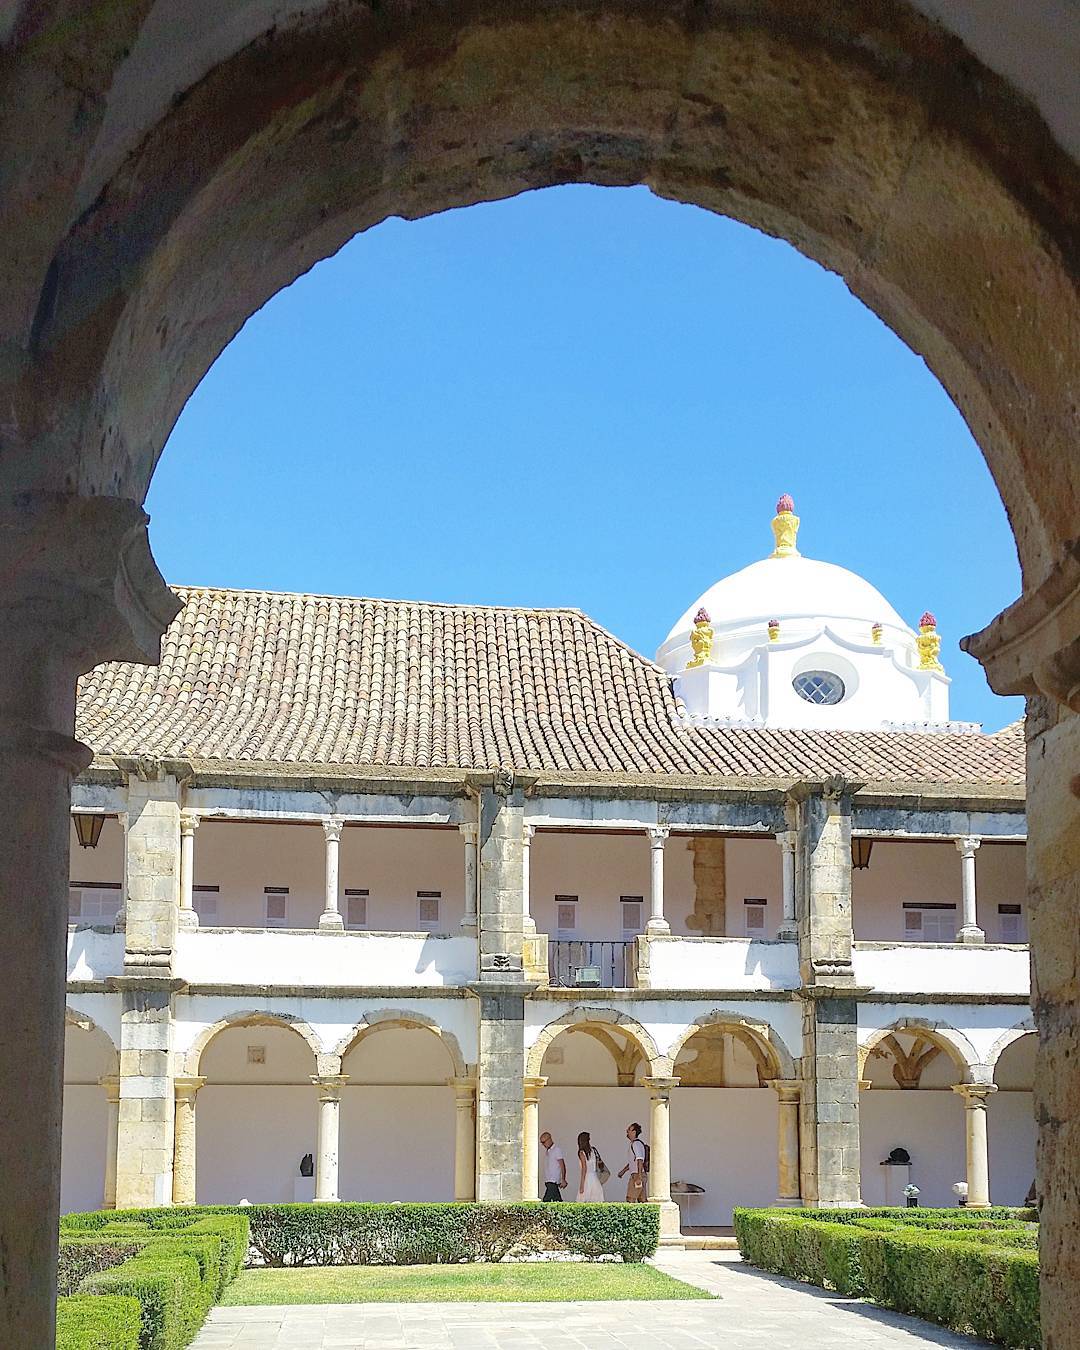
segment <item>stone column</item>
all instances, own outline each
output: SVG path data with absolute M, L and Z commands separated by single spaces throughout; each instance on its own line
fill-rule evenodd
M 106 495 L 82 498 L 61 491 L 62 477 L 49 480 L 55 491 L 21 490 L 17 426 L 15 448 L 3 457 L 9 488 L 0 499 L 0 805 L 5 839 L 0 851 L 0 903 L 9 937 L 0 980 L 0 1084 L 4 1084 L 0 1124 L 0 1175 L 7 1180 L 0 1215 L 0 1346 L 44 1348 L 54 1344 L 59 1200 L 71 789 L 73 777 L 90 764 L 91 752 L 73 739 L 76 680 L 102 661 L 157 661 L 161 633 L 179 608 L 154 567 L 147 538 L 145 513 L 132 501 Z
M 118 1075 L 110 1075 L 101 1079 L 100 1084 L 105 1089 L 107 1105 L 106 1147 L 103 1208 L 108 1209 L 116 1209 L 117 1155 L 120 1090 L 120 1080 Z
M 454 1196 L 456 1202 L 474 1201 L 476 1192 L 475 1083 L 474 1078 L 455 1078 L 448 1081 L 455 1094 L 455 1151 Z
M 171 762 L 118 759 L 119 765 L 127 771 L 127 827 L 125 835 L 125 975 L 167 977 L 171 972 L 173 947 L 179 919 L 181 866 L 180 787 Z
M 670 934 L 670 926 L 664 915 L 664 846 L 670 830 L 666 827 L 653 827 L 648 830 L 650 845 L 650 902 L 651 914 L 646 926 L 647 934 Z
M 200 823 L 199 817 L 192 812 L 182 811 L 180 815 L 180 835 L 181 845 L 180 868 L 180 907 L 177 926 L 184 931 L 191 931 L 198 928 L 198 917 L 193 906 L 193 863 L 194 835 Z
M 799 1154 L 799 1110 L 801 1086 L 796 1080 L 770 1080 L 769 1085 L 775 1090 L 778 1100 L 778 1196 L 777 1203 L 783 1205 L 801 1205 Z
M 310 1080 L 319 1090 L 319 1105 L 317 1135 L 316 1181 L 316 1201 L 338 1202 L 338 1175 L 341 1092 L 348 1080 L 347 1075 L 313 1075 Z
M 519 1201 L 523 1193 L 522 1142 L 524 1135 L 524 999 L 535 986 L 525 980 L 523 965 L 522 861 L 524 791 L 508 771 L 499 770 L 480 788 L 479 865 L 479 922 L 480 978 L 471 988 L 479 1000 L 477 1114 L 477 1199 L 484 1201 Z
M 342 932 L 344 927 L 339 905 L 339 849 L 343 823 L 340 819 L 332 817 L 323 821 L 325 840 L 325 897 L 324 908 L 319 921 L 319 929 L 323 932 Z
M 461 823 L 458 827 L 463 837 L 464 845 L 464 909 L 461 927 L 463 932 L 475 934 L 477 929 L 477 845 L 478 825 L 474 823 Z
M 681 1080 L 674 1077 L 646 1077 L 641 1080 L 650 1093 L 650 1170 L 648 1182 L 649 1200 L 660 1207 L 660 1239 L 677 1239 L 680 1234 L 680 1215 L 678 1207 L 671 1199 L 670 1142 L 670 1125 L 669 1110 L 671 1093 Z
M 205 1077 L 178 1077 L 174 1079 L 175 1109 L 173 1179 L 172 1203 L 179 1205 L 196 1205 L 196 1167 L 197 1163 L 195 1102 L 199 1090 L 206 1082 Z
M 118 1137 L 116 1207 L 135 1208 L 170 1204 L 173 1194 L 173 1172 L 175 1097 L 171 1072 L 172 1001 L 169 981 L 162 977 L 129 977 L 123 980 L 120 1059 L 120 1095 Z
M 523 822 L 522 859 L 522 899 L 523 933 L 526 939 L 536 932 L 536 924 L 530 913 L 531 896 L 530 865 L 531 844 L 535 831 L 535 826 Z
M 522 1199 L 533 1202 L 539 1198 L 539 1137 L 538 1118 L 539 1092 L 547 1083 L 546 1077 L 525 1077 L 524 1082 L 523 1181 Z
M 800 1142 L 801 1193 L 805 1203 L 836 1207 L 860 1204 L 860 1175 L 858 1095 L 857 990 L 854 979 L 851 901 L 851 795 L 855 786 L 840 779 L 831 779 L 820 785 L 801 785 L 792 791 L 790 802 L 796 822 L 796 886 L 801 897 L 798 923 L 803 1005 L 803 1049 Z
M 990 1207 L 987 1132 L 987 1097 L 998 1090 L 995 1085 L 966 1083 L 954 1086 L 953 1090 L 964 1098 L 965 1112 L 967 1185 L 967 1207 L 975 1209 Z
M 973 836 L 965 836 L 955 840 L 955 845 L 961 856 L 962 863 L 963 925 L 957 934 L 960 942 L 978 944 L 985 942 L 985 932 L 978 926 L 977 915 L 976 882 L 976 852 L 981 843 L 981 839 Z
M 796 914 L 796 891 L 795 887 L 797 834 L 793 829 L 778 833 L 775 837 L 782 854 L 782 921 L 777 933 L 778 940 L 797 941 L 799 936 Z

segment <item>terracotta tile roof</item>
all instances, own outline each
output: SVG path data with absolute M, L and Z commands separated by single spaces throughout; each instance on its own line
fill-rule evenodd
M 178 587 L 184 607 L 163 638 L 160 667 L 115 663 L 98 667 L 80 682 L 76 732 L 99 756 L 141 755 L 281 766 L 391 766 L 433 769 L 497 767 L 568 774 L 786 779 L 837 774 L 872 783 L 1022 785 L 1024 740 L 1009 728 L 997 735 L 794 731 L 677 725 L 679 711 L 665 673 L 578 611 L 514 609 Z

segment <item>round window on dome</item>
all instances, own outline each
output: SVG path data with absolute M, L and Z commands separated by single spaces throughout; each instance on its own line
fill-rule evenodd
M 820 670 L 811 670 L 796 675 L 792 682 L 795 692 L 805 701 L 818 706 L 828 706 L 840 703 L 845 696 L 846 690 L 844 682 L 837 674 Z

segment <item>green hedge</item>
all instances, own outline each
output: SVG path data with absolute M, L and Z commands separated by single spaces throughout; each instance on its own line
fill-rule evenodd
M 74 1294 L 84 1278 L 91 1274 L 109 1269 L 125 1261 L 143 1247 L 147 1239 L 116 1238 L 90 1234 L 75 1236 L 61 1236 L 58 1257 L 58 1294 L 63 1297 Z
M 106 1297 L 87 1295 L 75 1295 L 58 1299 L 56 1350 L 139 1350 L 142 1321 L 140 1304 L 134 1297 Z
M 845 1295 L 868 1298 L 881 1306 L 931 1319 L 953 1329 L 1024 1350 L 1039 1346 L 1038 1253 L 1020 1248 L 1032 1239 L 1030 1232 L 1006 1210 L 985 1222 L 969 1215 L 959 1223 L 935 1228 L 933 1212 L 924 1212 L 920 1221 L 907 1220 L 908 1210 L 891 1215 L 878 1211 L 734 1210 L 735 1230 L 744 1259 L 768 1271 L 834 1289 Z M 936 1216 L 945 1221 L 952 1212 Z
M 236 1275 L 248 1248 L 248 1222 L 241 1213 L 211 1214 L 199 1211 L 171 1211 L 167 1221 L 152 1210 L 115 1214 L 68 1216 L 62 1228 L 62 1245 L 75 1245 L 74 1233 L 82 1233 L 85 1248 L 133 1244 L 137 1250 L 119 1265 L 87 1275 L 79 1287 L 81 1295 L 104 1296 L 102 1303 L 112 1302 L 115 1295 L 136 1301 L 140 1311 L 139 1350 L 180 1350 L 192 1340 L 227 1283 Z
M 656 1206 L 613 1203 L 600 1205 L 417 1203 L 260 1204 L 242 1207 L 177 1208 L 68 1215 L 63 1230 L 119 1237 L 149 1232 L 161 1235 L 178 1227 L 190 1232 L 193 1220 L 240 1215 L 250 1226 L 250 1247 L 257 1261 L 272 1266 L 368 1264 L 427 1264 L 501 1260 L 508 1255 L 562 1250 L 589 1259 L 619 1257 L 628 1262 L 640 1261 L 655 1252 L 659 1236 L 659 1215 Z

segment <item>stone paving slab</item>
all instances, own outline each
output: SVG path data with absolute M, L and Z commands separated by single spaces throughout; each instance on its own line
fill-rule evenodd
M 909 1350 L 927 1347 L 978 1350 L 987 1343 L 951 1333 L 930 1324 L 757 1271 L 729 1252 L 665 1252 L 654 1262 L 661 1270 L 720 1296 L 712 1301 L 641 1301 L 565 1303 L 393 1303 L 215 1308 L 191 1350 L 541 1350 L 694 1350 L 721 1345 L 727 1350 Z

